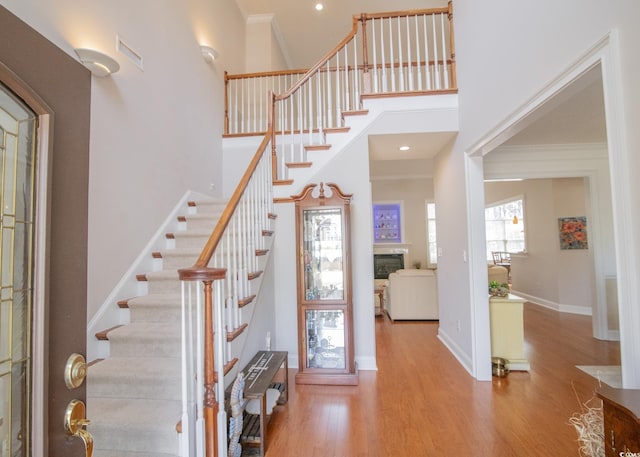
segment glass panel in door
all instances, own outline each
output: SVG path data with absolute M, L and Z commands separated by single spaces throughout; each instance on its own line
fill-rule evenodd
M 304 231 L 303 235 L 304 249 L 304 279 L 305 297 L 306 301 L 327 300 L 344 300 L 344 278 L 343 233 L 343 215 L 340 207 L 304 210 Z
M 346 367 L 345 354 L 345 342 L 344 311 L 339 309 L 333 309 L 329 310 L 307 310 L 305 314 L 306 319 L 307 339 L 307 368 L 343 369 Z
M 0 445 L 0 456 L 25 457 L 31 455 L 30 448 L 31 366 L 31 332 L 33 287 L 32 282 L 33 249 L 35 145 L 36 115 L 6 88 L 0 84 L 0 221 Z

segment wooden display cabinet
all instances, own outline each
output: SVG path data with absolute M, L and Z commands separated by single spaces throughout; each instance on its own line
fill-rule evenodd
M 296 206 L 297 283 L 299 355 L 299 370 L 296 376 L 296 383 L 304 384 L 358 385 L 358 376 L 354 359 L 352 298 L 350 248 L 350 206 L 351 194 L 344 194 L 336 184 L 330 183 L 308 184 L 300 194 L 292 197 Z

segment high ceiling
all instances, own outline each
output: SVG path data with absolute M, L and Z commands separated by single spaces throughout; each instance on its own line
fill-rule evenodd
M 283 52 L 290 68 L 307 68 L 312 66 L 351 30 L 353 16 L 364 12 L 368 13 L 442 7 L 447 5 L 447 0 L 398 0 L 391 2 L 384 0 L 235 0 L 246 16 L 272 14 Z M 555 99 L 528 120 L 522 130 L 507 141 L 508 145 L 556 144 L 606 142 L 606 130 L 601 78 L 598 69 L 589 76 Z M 370 137 L 369 146 L 372 160 L 432 159 L 456 134 L 440 133 L 401 135 L 379 135 Z M 324 2 L 324 9 L 318 13 L 314 7 L 318 1 Z M 398 150 L 400 145 L 410 145 L 412 150 L 403 152 Z
M 309 68 L 313 65 L 344 38 L 352 28 L 352 16 L 364 13 L 370 13 L 442 7 L 448 5 L 446 0 L 383 0 L 235 0 L 245 16 L 269 14 L 273 14 L 277 28 L 282 40 L 280 44 L 291 69 Z M 324 6 L 323 11 L 316 11 L 315 6 L 320 1 Z

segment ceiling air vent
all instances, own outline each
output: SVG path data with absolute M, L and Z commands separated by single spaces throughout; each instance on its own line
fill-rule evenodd
M 143 71 L 143 59 L 142 55 L 134 50 L 128 45 L 117 35 L 117 42 L 116 46 L 117 50 L 123 54 L 127 57 L 139 68 Z

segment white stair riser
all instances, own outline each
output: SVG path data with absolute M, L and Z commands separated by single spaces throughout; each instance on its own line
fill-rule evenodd
M 167 449 L 178 448 L 178 433 L 174 430 L 156 430 L 145 427 L 123 427 L 123 424 L 103 424 L 92 422 L 91 429 L 96 449 L 97 451 L 103 443 L 108 444 L 108 448 L 113 450 L 114 446 L 124 451 L 156 453 L 165 452 Z

